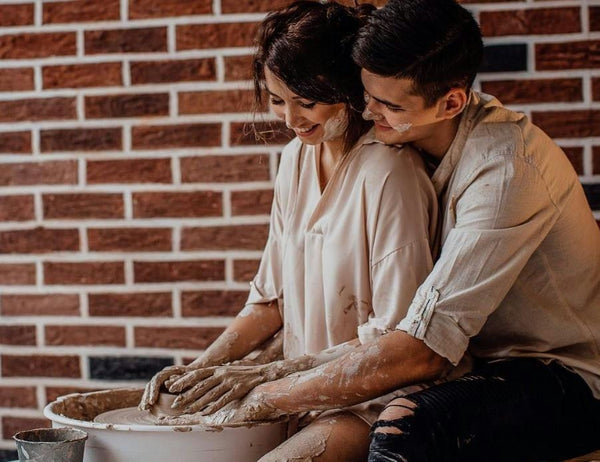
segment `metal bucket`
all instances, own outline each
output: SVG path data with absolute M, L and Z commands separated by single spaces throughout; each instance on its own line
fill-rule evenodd
M 69 428 L 42 428 L 19 432 L 13 436 L 16 443 L 19 460 L 21 462 L 83 462 L 85 442 L 88 436 L 86 432 L 80 430 Z

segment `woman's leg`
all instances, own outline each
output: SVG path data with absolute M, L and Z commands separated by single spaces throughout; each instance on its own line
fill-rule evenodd
M 591 451 L 600 446 L 597 430 L 600 426 L 600 400 L 595 399 L 586 383 L 576 374 L 556 363 L 545 364 L 535 359 L 514 359 L 487 364 L 460 378 L 392 401 L 375 424 L 369 454 L 369 462 L 395 461 L 406 462 L 475 462 L 561 460 Z
M 307 462 L 327 462 L 331 461 L 358 462 L 366 462 L 369 444 L 369 425 L 364 421 L 352 413 L 342 411 L 334 414 L 329 414 L 316 420 L 284 442 L 275 449 L 261 458 L 258 462 L 282 462 L 286 461 Z

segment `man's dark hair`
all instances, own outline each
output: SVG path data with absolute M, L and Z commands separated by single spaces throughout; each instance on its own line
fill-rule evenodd
M 452 88 L 471 88 L 482 59 L 483 47 L 480 29 L 470 12 L 453 0 L 390 0 L 385 6 L 371 14 L 367 24 L 360 32 L 353 53 L 354 60 L 360 66 L 370 72 L 380 76 L 411 79 L 414 83 L 413 93 L 424 98 L 427 106 L 431 106 Z
M 364 93 L 360 78 L 360 68 L 352 59 L 353 46 L 359 30 L 366 22 L 366 18 L 375 8 L 371 5 L 363 5 L 353 8 L 332 1 L 325 3 L 315 1 L 301 0 L 268 15 L 262 23 L 257 35 L 256 44 L 257 48 L 253 62 L 255 97 L 258 108 L 263 105 L 263 89 L 265 78 L 265 66 L 292 91 L 301 97 L 324 104 L 346 103 L 348 108 L 349 125 L 345 135 L 345 147 L 347 151 L 370 126 L 361 116 L 364 106 Z

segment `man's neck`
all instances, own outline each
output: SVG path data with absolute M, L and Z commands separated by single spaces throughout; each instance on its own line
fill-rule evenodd
M 432 157 L 438 163 L 440 162 L 447 152 L 451 145 L 457 133 L 460 122 L 462 116 L 458 116 L 451 119 L 443 121 L 436 125 L 429 136 L 412 143 L 416 148 Z

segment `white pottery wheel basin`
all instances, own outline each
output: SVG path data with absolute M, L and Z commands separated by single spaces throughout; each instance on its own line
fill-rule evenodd
M 144 390 L 127 388 L 79 394 L 66 395 L 47 405 L 44 410 L 45 417 L 52 421 L 53 428 L 67 426 L 85 431 L 89 435 L 85 447 L 84 462 L 163 462 L 167 461 L 188 462 L 254 462 L 281 443 L 286 438 L 287 426 L 285 422 L 272 422 L 233 428 L 211 428 L 199 425 L 185 426 L 134 425 L 98 423 L 92 421 L 96 416 L 105 412 L 130 407 L 137 406 Z

